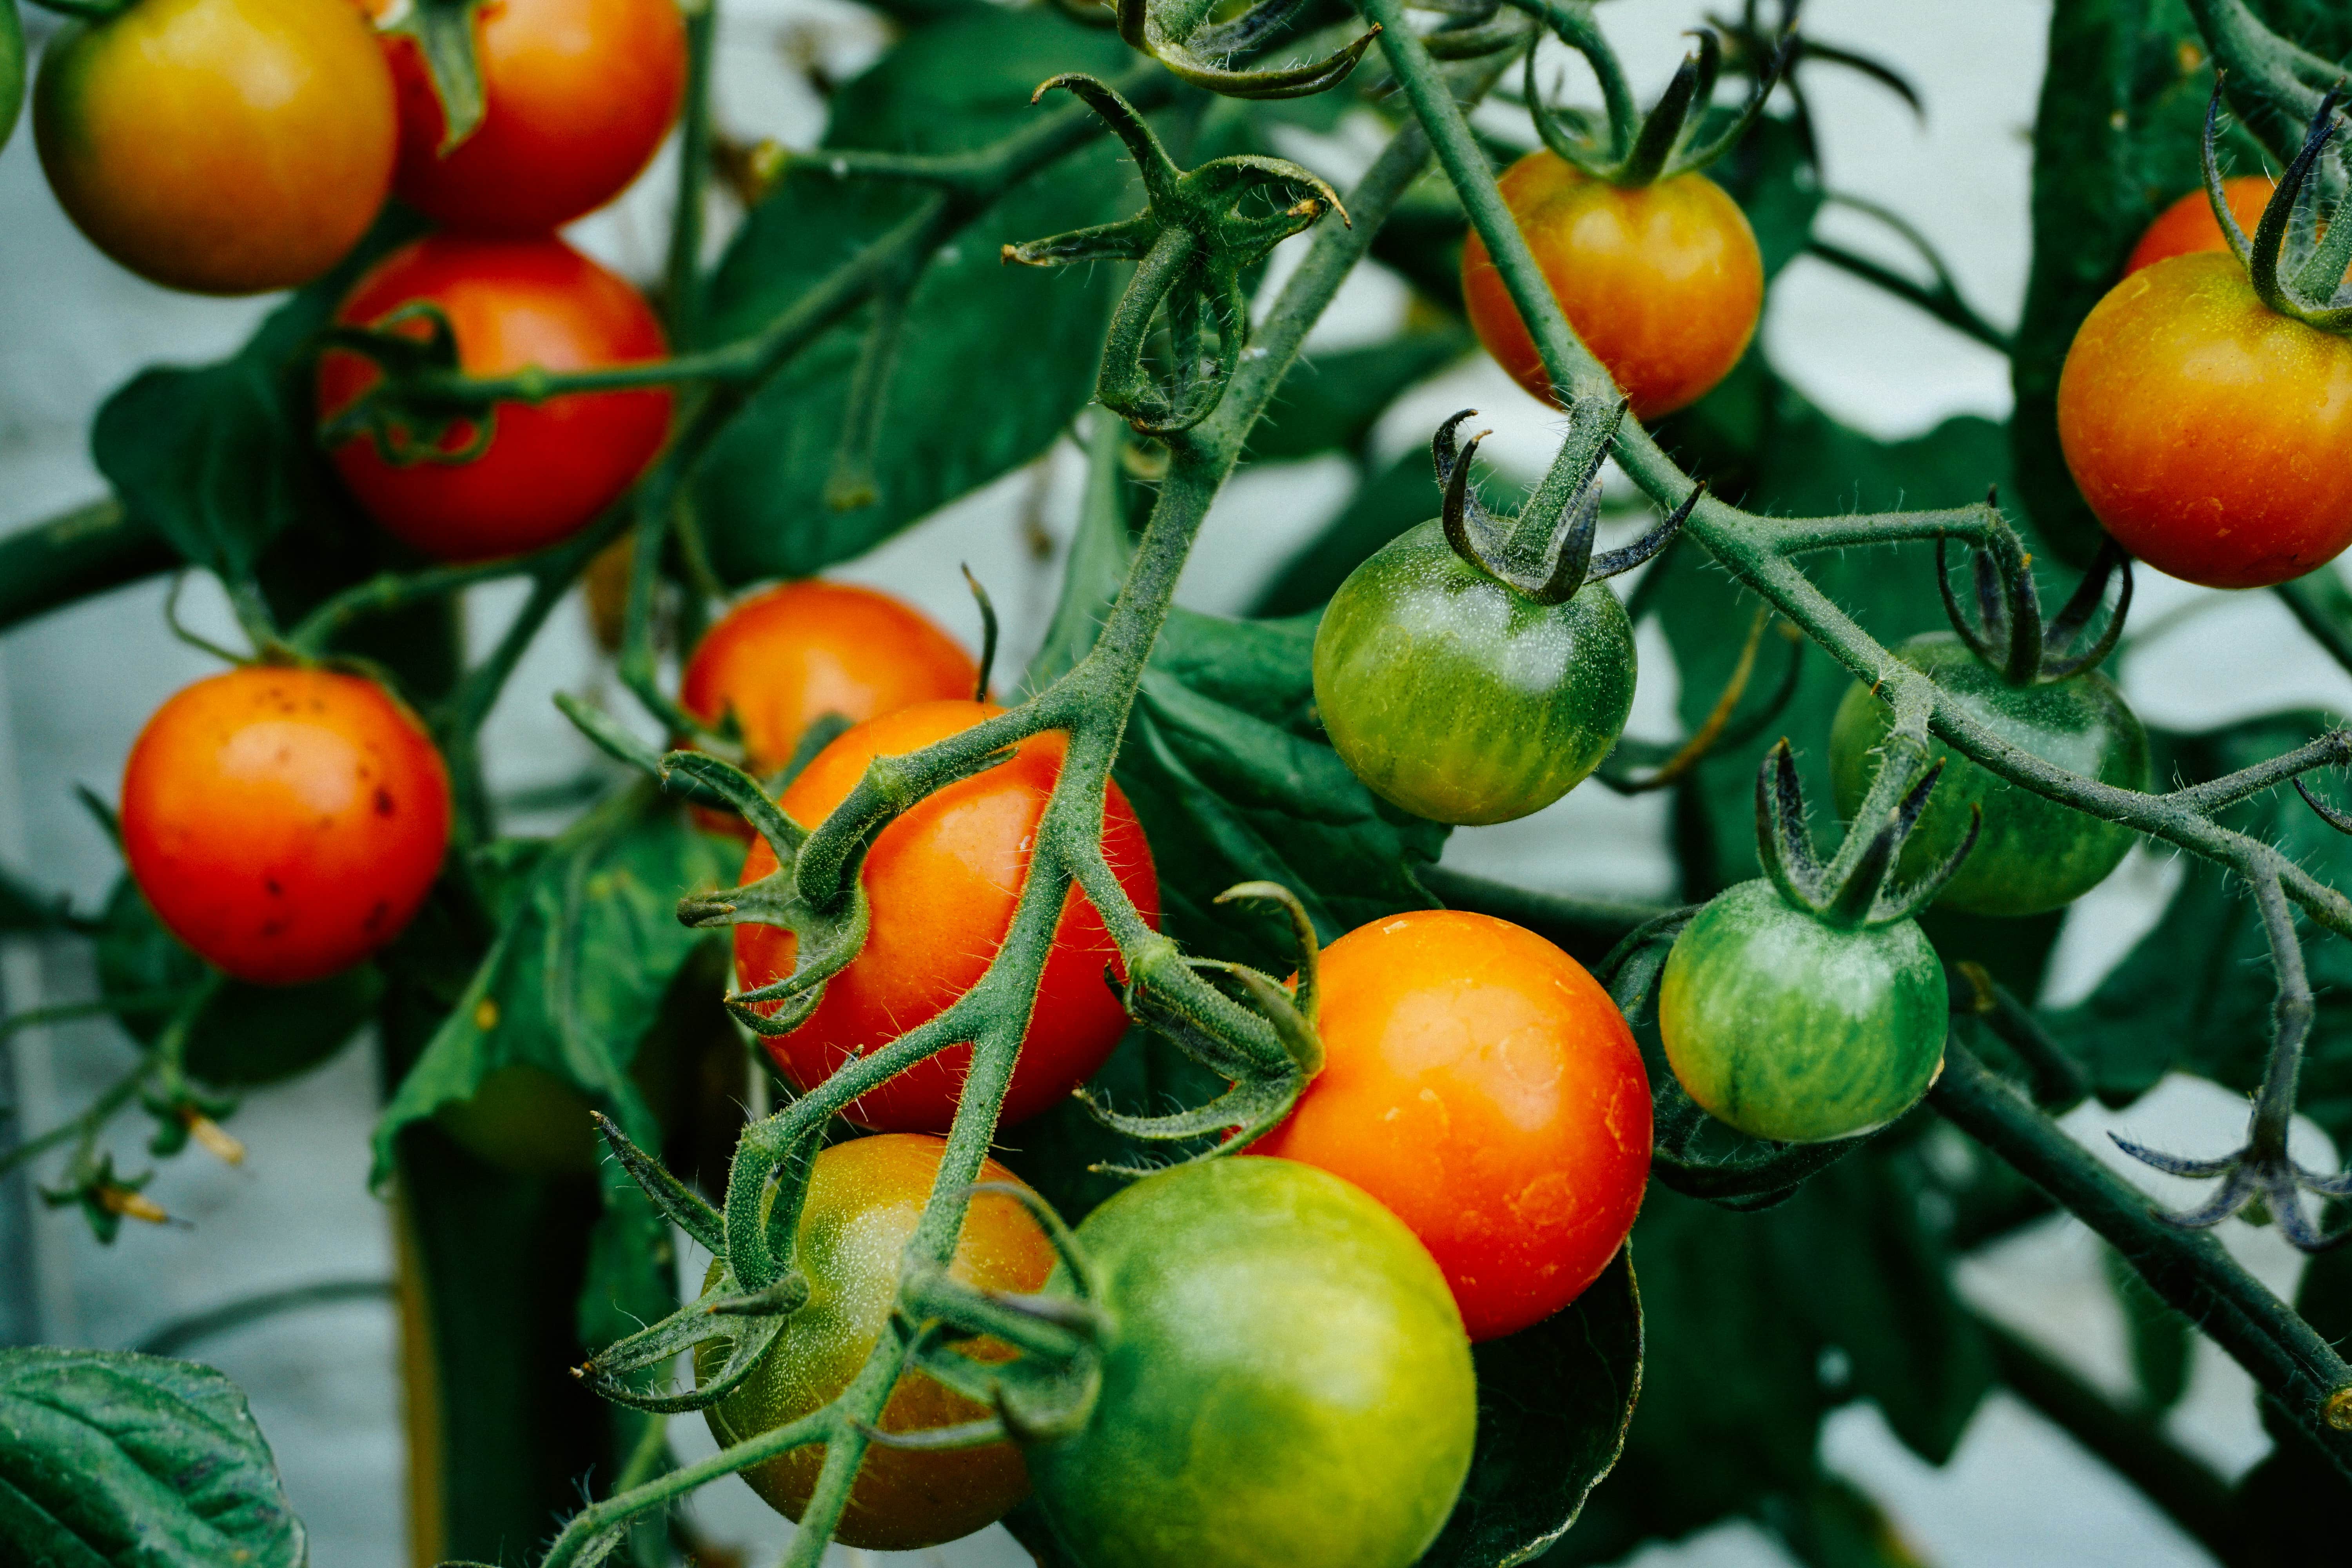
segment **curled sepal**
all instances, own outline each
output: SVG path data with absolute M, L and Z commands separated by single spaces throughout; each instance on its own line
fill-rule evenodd
M 1244 900 L 1273 903 L 1283 909 L 1288 918 L 1298 950 L 1298 966 L 1295 989 L 1283 996 L 1283 1004 L 1311 1030 L 1316 1019 L 1319 997 L 1319 941 L 1310 916 L 1296 893 L 1282 884 L 1265 879 L 1235 884 L 1216 896 L 1213 902 L 1221 905 Z M 1319 1070 L 1319 1046 L 1316 1064 L 1309 1071 Z
M 436 155 L 445 158 L 468 139 L 478 126 L 485 113 L 485 97 L 476 49 L 476 26 L 485 0 L 398 0 L 376 19 L 377 32 L 411 37 L 423 61 L 444 122 Z
M 1283 240 L 1307 228 L 1328 210 L 1347 216 L 1335 190 L 1311 172 L 1286 161 L 1251 153 L 1218 159 L 1188 172 L 1178 169 L 1147 123 L 1120 95 L 1093 77 L 1072 73 L 1050 79 L 1036 92 L 1063 88 L 1087 102 L 1125 143 L 1141 175 L 1149 205 L 1145 212 L 1118 222 L 1003 248 L 1005 261 L 1041 266 L 1099 260 L 1127 260 L 1140 263 L 1114 312 L 1097 388 L 1097 399 L 1143 434 L 1166 437 L 1192 428 L 1213 412 L 1246 346 L 1249 322 L 1242 276 Z M 1164 374 L 1156 374 L 1146 363 L 1156 323 L 1165 324 Z
M 1348 76 L 1381 30 L 1376 26 L 1325 58 L 1285 67 L 1235 71 L 1223 63 L 1264 48 L 1304 6 L 1307 0 L 1258 0 L 1223 20 L 1209 19 L 1219 7 L 1193 0 L 1117 0 L 1117 25 L 1123 39 L 1189 83 L 1225 96 L 1249 100 L 1276 100 L 1311 95 L 1335 86 Z
M 591 1110 L 595 1124 L 618 1163 L 661 1213 L 706 1250 L 717 1255 L 725 1251 L 724 1223 L 719 1212 L 692 1188 L 667 1171 L 658 1161 L 635 1145 L 614 1121 L 600 1110 Z
M 1793 58 L 1793 35 L 1783 34 L 1756 69 L 1754 89 L 1742 107 L 1714 135 L 1703 135 L 1724 59 L 1721 40 L 1712 29 L 1697 29 L 1696 42 L 1648 113 L 1629 126 L 1630 103 L 1613 102 L 1606 118 L 1557 112 L 1545 105 L 1535 83 L 1535 52 L 1528 54 L 1525 97 L 1539 137 L 1554 154 L 1590 175 L 1625 187 L 1640 187 L 1705 167 L 1730 151 L 1753 124 Z M 1553 26 L 1570 44 L 1590 54 L 1591 39 L 1562 27 L 1556 18 Z M 1606 144 L 1596 138 L 1592 130 L 1605 123 L 1611 132 Z
M 657 1322 L 604 1348 L 573 1373 L 600 1396 L 632 1408 L 656 1413 L 674 1414 L 704 1409 L 726 1397 L 745 1381 L 782 1332 L 788 1314 L 779 1311 L 752 1316 L 729 1314 L 719 1305 L 742 1296 L 730 1271 L 724 1269 L 699 1298 Z M 667 1392 L 639 1387 L 635 1375 L 650 1369 L 667 1369 L 678 1354 L 720 1340 L 729 1342 L 727 1358 L 693 1389 Z M 806 1284 L 801 1281 L 801 1298 L 805 1299 Z
M 357 353 L 375 363 L 381 377 L 355 399 L 320 426 L 317 439 L 329 450 L 365 435 L 383 461 L 399 468 L 422 464 L 463 465 L 481 458 L 495 437 L 496 408 L 436 390 L 436 384 L 462 375 L 454 327 L 439 304 L 420 300 L 403 305 L 369 327 L 337 325 L 320 334 L 321 346 Z M 395 330 L 409 322 L 422 322 L 426 330 L 423 337 Z M 450 444 L 462 433 L 463 445 Z
M 863 885 L 852 872 L 845 896 L 819 906 L 802 893 L 796 860 L 807 836 L 769 801 L 755 781 L 720 760 L 695 752 L 676 752 L 664 759 L 664 767 L 706 782 L 751 821 L 776 857 L 779 868 L 747 885 L 682 898 L 676 910 L 680 923 L 698 930 L 753 923 L 792 931 L 794 939 L 793 972 L 768 984 L 730 994 L 724 1001 L 730 1013 L 754 1032 L 767 1037 L 787 1034 L 805 1021 L 822 1001 L 824 984 L 858 956 L 870 931 L 870 909 Z
M 2298 207 L 2307 194 L 2315 205 L 2320 188 L 2312 176 L 2334 133 L 2344 89 L 2341 81 L 2322 94 L 2299 151 L 2283 172 L 2252 237 L 2248 237 L 2227 204 L 2218 156 L 2218 128 L 2223 80 L 2218 76 L 2202 132 L 2202 168 L 2208 198 L 2229 247 L 2244 267 L 2255 292 L 2270 310 L 2328 332 L 2352 331 L 2352 302 L 2344 302 L 2342 291 L 2347 265 L 2352 265 L 2352 191 L 2348 189 L 2324 226 L 2306 212 L 2298 222 Z
M 2129 556 L 2112 540 L 2106 541 L 2066 604 L 2045 626 L 2029 558 L 2021 552 L 2005 563 L 1982 548 L 1971 552 L 1973 609 L 1965 605 L 1951 585 L 1947 539 L 1937 541 L 1937 579 L 1948 616 L 1956 633 L 1979 658 L 2013 686 L 2059 681 L 2095 667 L 2111 653 L 2122 636 L 2134 592 Z M 2114 609 L 2095 636 L 2089 631 L 2111 581 L 2119 572 L 2121 584 Z
M 1893 872 L 1941 773 L 1943 761 L 1926 762 L 1924 749 L 1897 736 L 1888 745 L 1872 800 L 1885 801 L 1889 788 L 1898 793 L 1890 805 L 1874 816 L 1868 805 L 1851 828 L 1846 845 L 1826 868 L 1819 862 L 1806 822 L 1806 810 L 1790 745 L 1784 738 L 1769 751 L 1759 769 L 1756 801 L 1759 860 L 1783 899 L 1832 924 L 1850 929 L 1884 925 L 1912 917 L 1941 890 L 1976 843 L 1979 814 L 1972 812 L 1970 828 L 1955 854 L 1919 881 L 1897 889 L 1892 882 Z
M 2294 786 L 2310 809 L 2330 826 L 2340 833 L 2352 837 L 2352 815 L 2332 805 L 2315 795 L 2301 776 L 2293 781 Z

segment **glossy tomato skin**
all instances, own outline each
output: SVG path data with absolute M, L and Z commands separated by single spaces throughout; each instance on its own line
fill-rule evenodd
M 1139 1182 L 1094 1210 L 1076 1231 L 1117 1331 L 1103 1356 L 1101 1391 L 1086 1428 L 1027 1451 L 1038 1500 L 1078 1562 L 1128 1568 L 1400 1568 L 1418 1559 L 1448 1518 L 1469 1467 L 1475 1426 L 1475 1391 L 1469 1346 L 1443 1276 L 1405 1226 L 1361 1190 L 1325 1172 L 1289 1161 L 1246 1155 L 1178 1167 Z
M 1600 1274 L 1626 1238 L 1642 1202 L 1651 1158 L 1651 1094 L 1639 1047 L 1612 998 L 1577 962 L 1540 937 L 1503 921 L 1459 910 L 1406 912 L 1358 928 L 1323 952 L 1318 1026 L 1328 1060 L 1287 1119 L 1252 1150 L 1318 1166 L 1360 1185 L 1403 1220 L 1440 1265 L 1474 1342 L 1516 1332 L 1561 1310 Z
M 2228 241 L 2213 215 L 2208 195 L 2201 188 L 2179 197 L 2153 221 L 2126 261 L 2126 275 L 2176 256 L 2209 252 L 2229 252 Z M 2275 183 L 2264 174 L 2232 177 L 2223 182 L 2225 200 L 2242 230 L 2251 237 L 2258 226 L 2265 206 L 2275 189 Z
M 1633 628 L 1619 601 L 1604 583 L 1588 584 L 1562 605 L 1542 605 L 1462 559 L 1445 541 L 1442 521 L 1433 520 L 1401 535 L 1358 567 L 1336 593 L 1317 631 L 1313 666 L 1318 710 L 1334 746 L 1356 775 L 1383 798 L 1425 817 L 1454 824 L 1489 824 L 1521 817 L 1559 798 L 1593 771 L 1613 745 L 1630 713 L 1637 671 Z
M 1968 833 L 1971 805 L 1982 809 L 1976 844 L 1937 900 L 1937 906 L 1975 914 L 2023 917 L 2063 907 L 2103 881 L 2121 861 L 2137 837 L 2130 829 L 2085 816 L 2001 779 L 1938 742 L 1932 750 L 1946 764 L 1902 855 L 1896 876 L 1906 880 L 1927 875 L 1957 850 Z M 1894 649 L 1896 657 L 1930 675 L 1962 709 L 2011 744 L 2061 767 L 2124 789 L 2146 789 L 2149 777 L 2149 749 L 2145 729 L 2112 681 L 2094 669 L 2058 681 L 2013 688 L 1949 632 L 1913 637 Z M 1850 822 L 1874 778 L 1878 752 L 1892 726 L 1892 710 L 1859 683 L 1840 702 L 1832 731 L 1831 764 L 1836 808 Z
M 830 712 L 857 723 L 918 702 L 972 698 L 978 684 L 977 663 L 935 622 L 903 599 L 858 585 L 812 579 L 778 584 L 740 602 L 705 634 L 683 672 L 679 700 L 688 713 L 711 725 L 731 711 L 742 735 L 751 772 L 765 778 L 790 763 L 809 723 Z
M 358 962 L 398 936 L 439 873 L 450 827 L 450 790 L 443 761 L 415 714 L 374 682 L 329 670 L 258 666 L 225 672 L 182 689 L 155 712 L 132 746 L 122 782 L 120 827 L 131 872 L 163 923 L 196 952 L 236 979 L 278 986 L 320 979 Z
M 2126 278 L 2091 311 L 2070 349 L 2058 388 L 2058 429 L 2067 464 L 2083 495 L 2109 533 L 2139 559 L 2174 577 L 2216 588 L 2260 587 L 2297 577 L 2332 560 L 2352 539 L 2352 343 L 2264 308 L 2233 257 L 2200 253 L 2160 262 Z
M 398 88 L 400 133 L 395 192 L 446 227 L 476 234 L 530 236 L 549 230 L 607 204 L 642 173 L 678 115 L 686 79 L 683 20 L 675 0 L 489 0 L 479 14 L 475 40 L 484 91 L 484 117 L 467 139 L 444 157 L 445 119 L 416 40 L 406 35 L 384 35 L 383 45 Z M 383 0 L 374 0 L 378 15 L 394 8 Z
M 1570 324 L 1631 400 L 1631 412 L 1644 422 L 1689 405 L 1723 379 L 1744 353 L 1760 315 L 1764 281 L 1760 253 L 1745 216 L 1730 197 L 1702 174 L 1685 174 L 1643 187 L 1623 189 L 1583 174 L 1546 149 L 1514 163 L 1498 181 L 1501 193 Z M 1549 404 L 1553 394 L 1538 353 L 1480 237 L 1473 230 L 1465 246 L 1461 278 L 1470 321 L 1490 354 L 1531 395 Z
M 143 0 L 107 22 L 70 22 L 45 48 L 34 96 L 34 131 L 43 166 L 61 205 L 92 243 L 123 267 L 167 287 L 210 294 L 246 294 L 306 283 L 341 259 L 373 223 L 389 188 L 397 133 L 391 79 L 364 19 L 344 0 Z
M 816 1012 L 790 1035 L 763 1041 L 777 1068 L 805 1092 L 853 1057 L 873 1051 L 937 1015 L 980 980 L 1009 931 L 1036 832 L 1066 748 L 1066 737 L 1053 731 L 1020 742 L 1012 760 L 931 795 L 877 834 L 862 870 L 872 925 L 862 952 L 829 982 Z M 1000 1121 L 1008 1126 L 1055 1105 L 1100 1066 L 1128 1026 L 1123 1005 L 1103 979 L 1106 964 L 1120 969 L 1117 950 L 1095 909 L 1074 886 L 1067 893 Z M 793 820 L 813 828 L 854 788 L 873 757 L 909 753 L 1002 711 L 992 704 L 963 700 L 920 703 L 853 727 L 821 752 L 780 797 Z M 971 1057 L 961 1045 L 929 1058 L 854 1102 L 844 1114 L 856 1124 L 886 1131 L 944 1131 L 950 1124 Z M 1158 885 L 1144 832 L 1115 783 L 1107 795 L 1103 846 L 1110 868 L 1147 921 L 1158 925 Z M 796 944 L 791 931 L 747 923 L 733 928 L 738 982 L 748 990 L 790 973 Z M 741 874 L 747 883 L 776 868 L 763 840 L 753 845 Z
M 704 1413 L 713 1437 L 725 1447 L 822 1408 L 848 1386 L 887 1325 L 896 1303 L 898 1269 L 946 1149 L 942 1140 L 919 1134 L 883 1134 L 824 1149 L 814 1163 L 795 1247 L 795 1262 L 812 1291 L 745 1383 Z M 908 1551 L 950 1541 L 990 1525 L 1028 1495 L 1030 1483 L 1021 1453 L 1009 1441 L 975 1448 L 928 1452 L 873 1447 L 861 1468 L 835 1538 L 864 1550 Z M 982 1193 L 970 1203 L 950 1277 L 972 1288 L 1029 1294 L 1046 1285 L 1056 1258 L 1034 1218 L 1010 1197 Z M 878 1426 L 891 1432 L 923 1430 L 985 1419 L 991 1413 L 918 1371 L 903 1376 L 886 1405 Z M 810 1445 L 741 1472 L 745 1480 L 776 1511 L 797 1521 L 813 1492 L 825 1448 Z M 696 1350 L 698 1381 L 710 1376 L 727 1357 L 723 1341 Z M 980 1181 L 1022 1184 L 1011 1172 L 991 1159 L 983 1163 Z M 704 1288 L 716 1279 L 720 1266 L 713 1260 Z
M 1687 1094 L 1717 1119 L 1752 1136 L 1794 1142 L 1830 1141 L 1868 1132 L 1892 1121 L 1919 1100 L 1939 1069 L 1948 1022 L 1947 985 L 1941 962 L 1916 923 L 1907 920 L 1865 930 L 1840 930 L 1788 903 L 1769 881 L 1758 879 L 1726 890 L 1693 918 L 1671 951 L 1662 977 L 1658 1019 L 1669 1062 Z
M 537 404 L 500 403 L 488 450 L 473 461 L 389 464 L 362 435 L 333 449 L 334 465 L 362 505 L 389 532 L 427 554 L 448 562 L 492 559 L 545 547 L 574 534 L 634 481 L 664 444 L 672 404 L 667 388 L 566 395 Z M 337 313 L 340 322 L 370 325 L 413 301 L 437 304 L 452 323 L 463 370 L 492 375 L 534 365 L 549 371 L 574 371 L 658 360 L 667 352 L 661 328 L 644 300 L 627 283 L 552 236 L 513 241 L 433 234 L 392 255 L 363 277 Z M 322 419 L 339 412 L 381 377 L 373 363 L 349 351 L 331 350 L 319 360 L 318 405 Z M 464 451 L 474 437 L 471 426 L 459 426 L 444 440 L 445 450 Z M 421 320 L 400 328 L 420 337 L 429 331 Z

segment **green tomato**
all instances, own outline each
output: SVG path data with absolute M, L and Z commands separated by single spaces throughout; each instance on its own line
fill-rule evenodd
M 1658 1020 L 1669 1062 L 1687 1094 L 1717 1119 L 1754 1137 L 1796 1142 L 1824 1142 L 1868 1132 L 1893 1120 L 1919 1100 L 1939 1068 L 1948 1024 L 1947 983 L 1941 963 L 1917 924 L 1908 920 L 1865 929 L 1840 929 L 1788 902 L 1769 881 L 1759 879 L 1738 885 L 1716 898 L 1685 928 L 1670 952 L 1660 984 Z
M 1286 1160 L 1244 1155 L 1178 1167 L 1138 1183 L 1096 1209 L 1076 1231 L 1116 1328 L 1104 1352 L 1100 1395 L 1084 1429 L 1026 1451 L 1038 1499 L 1064 1543 L 1089 1568 L 1401 1568 L 1419 1558 L 1444 1524 L 1470 1467 L 1475 1424 L 1475 1388 L 1468 1341 L 1443 1273 L 1408 1228 L 1359 1188 L 1321 1170 Z
M 2022 916 L 2059 908 L 2086 893 L 2112 872 L 2135 841 L 2130 829 L 2087 816 L 2001 779 L 1937 742 L 1933 753 L 1948 762 L 1899 862 L 1897 876 L 1908 879 L 1931 872 L 1957 849 L 1968 832 L 1970 805 L 1982 807 L 1981 826 L 1976 846 L 1936 901 L 1938 906 L 1973 914 Z M 2012 687 L 1950 632 L 1911 638 L 1893 650 L 1897 658 L 1931 676 L 1965 710 L 2009 742 L 2053 764 L 2120 788 L 2147 788 L 2150 754 L 2145 730 L 2111 680 L 2095 669 L 2044 684 Z M 1858 684 L 1843 698 L 1832 723 L 1831 761 L 1835 806 L 1850 821 L 1869 790 L 1892 710 Z
M 0 148 L 5 148 L 10 139 L 21 110 L 26 82 L 24 37 L 14 0 L 0 5 Z
M 1456 825 L 1491 824 L 1524 816 L 1560 798 L 1595 769 L 1613 746 L 1630 712 L 1637 674 L 1633 628 L 1621 603 L 1604 583 L 1590 583 L 1561 605 L 1542 605 L 1464 560 L 1447 544 L 1442 522 L 1433 520 L 1401 535 L 1357 568 L 1336 593 L 1318 626 L 1313 658 L 1314 689 L 1322 721 L 1342 760 L 1377 795 L 1419 816 Z

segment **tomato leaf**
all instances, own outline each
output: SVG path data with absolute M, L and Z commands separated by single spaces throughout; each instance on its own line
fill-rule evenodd
M 231 1562 L 250 1568 L 298 1568 L 308 1561 L 305 1531 L 288 1504 L 271 1454 L 241 1392 L 220 1373 L 195 1363 L 124 1352 L 36 1347 L 0 1349 L 0 1534 L 16 1562 L 150 1568 L 213 1568 Z
M 1104 138 L 994 204 L 931 258 L 910 300 L 870 459 L 871 502 L 838 510 L 828 500 L 869 310 L 813 344 L 757 393 L 702 462 L 695 498 L 715 569 L 730 584 L 806 573 L 860 553 L 931 511 L 1041 453 L 1089 399 L 1118 268 L 1034 269 L 1003 266 L 1001 247 L 1111 219 L 1140 202 L 1118 151 Z M 1048 8 L 984 9 L 919 29 L 836 96 L 825 145 L 943 153 L 984 145 L 1050 111 L 1028 101 L 1039 80 L 1064 70 L 1114 74 L 1132 58 L 1115 33 L 1085 28 Z M 922 188 L 889 180 L 837 180 L 817 164 L 823 153 L 789 167 L 779 189 L 757 206 L 732 242 L 711 286 L 709 339 L 721 342 L 757 328 L 927 199 Z
M 1534 1327 L 1475 1347 L 1479 1406 L 1476 1452 L 1461 1496 L 1440 1537 L 1420 1561 L 1422 1568 L 1508 1568 L 1541 1554 L 1573 1526 L 1591 1489 L 1612 1468 L 1624 1445 L 1643 1381 L 1643 1326 L 1642 1302 L 1627 1248 L 1570 1306 Z
M 1302 357 L 1287 372 L 1273 401 L 1249 436 L 1248 454 L 1258 461 L 1296 460 L 1335 449 L 1351 453 L 1361 451 L 1377 420 L 1401 394 L 1466 354 L 1474 342 L 1466 331 L 1452 327 L 1411 332 L 1374 345 Z

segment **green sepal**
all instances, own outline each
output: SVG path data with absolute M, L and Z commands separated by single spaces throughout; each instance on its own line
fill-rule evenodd
M 318 427 L 320 446 L 332 451 L 356 437 L 366 436 L 381 460 L 399 468 L 425 463 L 455 467 L 475 461 L 488 449 L 496 430 L 496 410 L 435 393 L 433 380 L 463 375 L 454 327 L 443 308 L 429 300 L 415 300 L 397 308 L 372 326 L 336 325 L 319 334 L 320 347 L 359 353 L 377 365 L 382 378 Z M 426 323 L 427 335 L 422 339 L 394 330 L 408 321 Z M 469 431 L 466 445 L 452 450 L 445 443 L 462 426 Z
M 1123 39 L 1188 83 L 1225 96 L 1247 100 L 1276 100 L 1307 96 L 1329 89 L 1346 79 L 1381 30 L 1375 26 L 1327 57 L 1286 67 L 1235 71 L 1220 63 L 1264 47 L 1304 6 L 1307 0 L 1258 0 L 1237 15 L 1218 23 L 1207 21 L 1215 7 L 1197 1 L 1117 0 L 1116 22 Z
M 407 37 L 415 40 L 443 114 L 444 129 L 436 154 L 445 159 L 476 132 L 485 115 L 486 99 L 476 47 L 477 24 L 484 0 L 403 0 L 377 27 L 380 33 Z

